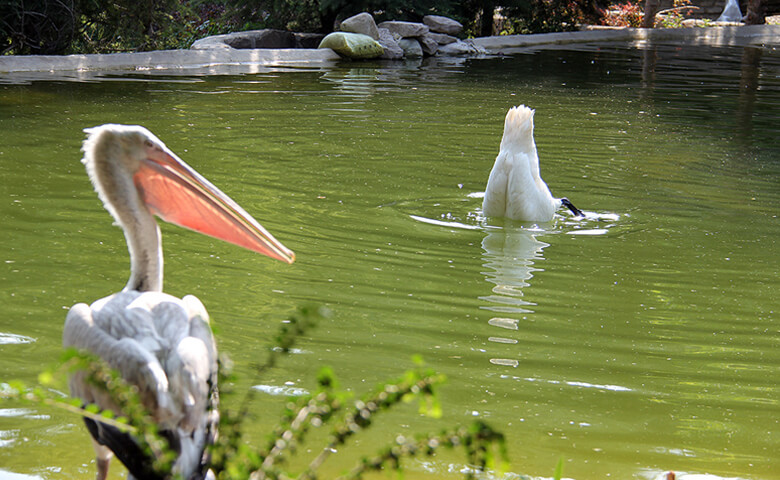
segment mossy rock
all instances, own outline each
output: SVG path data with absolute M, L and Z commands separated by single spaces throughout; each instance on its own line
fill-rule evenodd
M 318 48 L 330 48 L 340 55 L 348 58 L 357 59 L 363 59 L 376 58 L 380 56 L 384 53 L 383 47 L 371 37 L 366 35 L 356 33 L 344 32 L 334 32 L 327 35 L 321 42 Z

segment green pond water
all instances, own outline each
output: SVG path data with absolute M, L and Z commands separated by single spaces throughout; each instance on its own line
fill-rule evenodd
M 378 419 L 369 432 L 331 458 L 323 479 L 348 470 L 358 457 L 392 441 L 398 434 L 413 435 L 482 419 L 506 433 L 511 461 L 507 471 L 490 478 L 551 477 L 559 458 L 564 460 L 564 477 L 576 479 L 649 479 L 667 470 L 749 479 L 780 479 L 780 361 L 778 216 L 780 205 L 780 55 L 776 49 L 658 45 L 637 49 L 593 45 L 480 59 L 387 63 L 342 63 L 313 68 L 262 69 L 254 73 L 226 70 L 220 74 L 141 72 L 129 75 L 0 77 L 0 378 L 35 383 L 39 371 L 58 362 L 65 311 L 76 302 L 90 302 L 122 289 L 130 272 L 124 238 L 96 197 L 79 160 L 82 128 L 110 122 L 144 124 L 187 162 L 231 196 L 297 254 L 296 264 L 287 265 L 170 225 L 163 225 L 167 293 L 197 295 L 210 311 L 222 352 L 232 357 L 239 380 L 225 403 L 236 405 L 246 389 L 257 388 L 246 440 L 258 445 L 275 422 L 286 393 L 312 390 L 320 364 L 332 366 L 343 386 L 361 394 L 410 367 L 415 353 L 449 379 L 442 391 L 443 419 L 421 417 L 413 404 Z M 548 225 L 514 224 L 481 218 L 481 194 L 496 155 L 507 109 L 522 103 L 536 108 L 536 138 L 543 176 L 554 195 L 568 197 L 590 217 L 579 221 L 564 212 Z M 81 419 L 60 410 L 7 402 L 0 403 L 0 479 L 93 478 L 95 459 Z M 302 338 L 294 353 L 261 378 L 252 374 L 282 320 L 303 304 L 327 305 L 334 314 Z M 407 478 L 456 478 L 465 463 L 461 455 L 447 454 L 430 459 L 407 461 Z M 110 478 L 125 477 L 125 469 L 116 463 Z

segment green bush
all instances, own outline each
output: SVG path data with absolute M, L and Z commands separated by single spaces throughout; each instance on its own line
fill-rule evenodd
M 510 7 L 504 10 L 507 20 L 504 33 L 517 34 L 544 33 L 576 30 L 580 24 L 597 16 L 597 8 L 593 0 L 530 0 L 518 6 Z
M 144 51 L 177 48 L 187 48 L 194 40 L 206 36 L 236 30 L 235 18 L 222 2 L 171 0 L 114 0 L 110 2 L 95 0 L 0 0 L 0 51 L 4 54 L 43 54 L 104 53 L 130 51 Z
M 278 425 L 268 436 L 265 445 L 253 448 L 243 440 L 243 423 L 249 416 L 255 390 L 249 390 L 237 410 L 229 408 L 223 401 L 231 396 L 229 391 L 222 389 L 223 400 L 216 443 L 210 447 L 211 459 L 209 466 L 219 480 L 272 479 L 295 478 L 289 471 L 291 458 L 305 456 L 309 450 L 315 452 L 306 469 L 297 478 L 304 480 L 316 480 L 318 470 L 333 452 L 373 425 L 381 414 L 414 400 L 418 402 L 418 412 L 437 418 L 441 416 L 438 389 L 445 377 L 423 367 L 421 359 L 415 358 L 416 366 L 397 379 L 384 382 L 357 400 L 348 390 L 340 390 L 332 371 L 324 366 L 319 371 L 316 390 L 311 394 L 289 399 L 283 410 Z M 59 368 L 41 374 L 39 381 L 46 386 L 64 378 L 63 370 L 70 373 L 83 372 L 88 382 L 103 389 L 123 412 L 121 417 L 94 404 L 83 405 L 80 399 L 61 398 L 40 387 L 30 388 L 19 382 L 0 383 L 0 399 L 53 405 L 130 433 L 149 464 L 149 477 L 172 479 L 171 471 L 176 455 L 168 439 L 159 432 L 153 417 L 143 404 L 136 389 L 128 384 L 102 360 L 86 353 L 68 350 Z M 502 470 L 508 459 L 504 436 L 478 420 L 468 427 L 458 427 L 435 434 L 411 438 L 400 436 L 373 456 L 361 458 L 343 479 L 360 479 L 366 472 L 382 470 L 402 471 L 401 459 L 416 456 L 432 456 L 442 448 L 463 448 L 469 468 L 464 474 L 466 479 L 475 479 L 478 473 L 489 469 Z M 256 374 L 261 377 L 287 353 L 301 335 L 329 312 L 323 308 L 302 307 L 283 324 L 268 351 L 267 361 L 257 367 Z M 307 442 L 310 432 L 317 428 L 330 428 L 330 434 L 324 445 L 308 444 L 313 449 L 298 448 Z M 224 376 L 227 362 L 222 359 L 219 364 L 222 384 L 230 384 Z

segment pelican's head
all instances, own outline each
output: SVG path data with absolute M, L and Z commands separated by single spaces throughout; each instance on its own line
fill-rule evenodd
M 294 261 L 294 253 L 285 247 L 235 202 L 179 158 L 145 127 L 111 124 L 85 129 L 88 136 L 83 145 L 84 156 L 83 161 L 93 185 L 109 211 L 124 228 L 138 215 L 153 214 L 168 222 L 220 239 L 289 263 Z

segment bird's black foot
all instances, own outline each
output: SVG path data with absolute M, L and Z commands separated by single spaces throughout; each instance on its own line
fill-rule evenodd
M 561 204 L 566 207 L 576 216 L 580 216 L 584 217 L 585 216 L 583 212 L 576 207 L 566 198 L 562 198 L 561 200 Z

